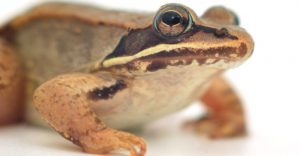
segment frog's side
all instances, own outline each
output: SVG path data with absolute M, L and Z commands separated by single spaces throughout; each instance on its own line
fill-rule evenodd
M 183 108 L 201 96 L 204 103 L 208 109 L 208 113 L 206 117 L 192 123 L 200 131 L 207 133 L 213 137 L 221 137 L 245 134 L 244 116 L 239 99 L 230 87 L 221 77 L 213 77 L 229 68 L 240 64 L 251 55 L 253 48 L 253 42 L 250 36 L 242 29 L 236 26 L 237 22 L 235 15 L 230 11 L 221 7 L 211 8 L 199 19 L 192 10 L 183 6 L 174 4 L 163 6 L 153 19 L 153 15 L 101 10 L 91 7 L 69 4 L 54 3 L 39 6 L 24 16 L 18 18 L 0 30 L 0 35 L 4 38 L 0 42 L 0 55 L 7 54 L 14 55 L 13 48 L 20 56 L 25 71 L 27 100 L 29 104 L 34 88 L 43 83 L 35 92 L 33 100 L 36 107 L 46 121 L 65 138 L 82 147 L 85 151 L 95 153 L 106 153 L 119 148 L 130 150 L 132 156 L 144 155 L 146 147 L 143 140 L 133 135 L 115 129 L 125 129 L 138 126 Z M 0 109 L 10 104 L 15 106 L 19 101 L 10 101 L 3 97 L 15 97 L 17 92 L 22 98 L 22 86 L 10 84 L 22 84 L 22 74 L 16 75 L 18 79 L 9 79 L 9 73 L 21 73 L 15 56 L 7 63 L 9 56 L 5 56 L 0 61 L 0 66 L 16 65 L 1 73 L 0 85 L 7 83 L 0 90 Z M 180 22 L 168 19 L 167 12 L 174 15 L 174 10 L 180 17 Z M 0 121 L 8 119 L 0 116 Z M 162 20 L 163 15 L 168 20 Z M 170 24 L 174 24 L 171 30 Z

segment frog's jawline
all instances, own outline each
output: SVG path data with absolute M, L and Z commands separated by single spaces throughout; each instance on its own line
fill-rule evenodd
M 164 51 L 155 54 L 139 58 L 131 61 L 126 64 L 128 70 L 136 70 L 140 67 L 135 64 L 136 61 L 143 62 L 151 62 L 147 67 L 147 71 L 153 72 L 158 70 L 168 68 L 166 67 L 171 66 L 190 65 L 195 60 L 198 64 L 200 66 L 204 64 L 209 65 L 209 64 L 213 64 L 219 61 L 219 60 L 223 60 L 226 62 L 234 61 L 235 59 L 239 59 L 244 57 L 245 56 L 247 52 L 247 48 L 245 44 L 241 42 L 240 47 L 226 47 L 212 48 L 204 50 L 199 49 L 197 50 L 187 48 L 184 50 L 181 49 L 182 52 L 178 53 L 176 50 L 168 51 L 170 52 Z M 232 54 L 236 54 L 236 58 L 234 58 L 230 56 Z M 207 62 L 210 58 L 214 60 L 210 62 Z

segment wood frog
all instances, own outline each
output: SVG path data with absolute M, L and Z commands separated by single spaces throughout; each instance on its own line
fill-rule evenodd
M 124 130 L 138 127 L 184 108 L 196 100 L 200 99 L 207 109 L 206 115 L 198 120 L 189 122 L 198 133 L 204 133 L 213 138 L 219 138 L 243 135 L 246 133 L 245 118 L 240 100 L 235 92 L 231 87 L 220 75 L 226 70 L 240 65 L 251 56 L 254 46 L 251 36 L 242 28 L 238 26 L 239 22 L 237 16 L 231 11 L 223 7 L 213 7 L 209 9 L 199 18 L 192 9 L 180 4 L 168 4 L 163 6 L 154 14 L 107 10 L 84 5 L 63 3 L 47 3 L 34 8 L 3 26 L 0 31 L 0 123 L 5 124 L 20 120 L 25 109 L 26 119 L 32 122 L 41 124 L 40 116 L 34 111 L 33 106 L 49 125 L 65 138 L 82 148 L 85 152 L 101 154 L 121 149 L 129 150 L 131 156 L 145 156 L 146 148 L 145 140 Z M 20 104 L 26 102 L 25 107 Z

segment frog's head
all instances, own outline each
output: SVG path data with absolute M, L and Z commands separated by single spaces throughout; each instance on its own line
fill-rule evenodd
M 102 67 L 107 68 L 113 68 L 119 70 L 124 69 L 134 74 L 151 73 L 165 69 L 172 68 L 180 68 L 188 66 L 195 68 L 195 66 L 211 68 L 217 68 L 222 70 L 236 66 L 245 61 L 251 54 L 253 50 L 253 41 L 250 36 L 245 30 L 235 25 L 219 25 L 208 20 L 198 18 L 192 10 L 182 5 L 176 4 L 169 4 L 162 6 L 155 16 L 151 25 L 147 27 L 129 30 L 128 34 L 122 38 L 115 50 L 109 55 L 105 59 L 102 63 Z

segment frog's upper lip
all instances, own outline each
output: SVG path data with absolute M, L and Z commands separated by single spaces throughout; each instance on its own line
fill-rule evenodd
M 228 47 L 228 42 L 218 44 L 218 46 L 212 48 L 211 45 L 195 41 L 195 42 L 176 44 L 161 44 L 144 50 L 134 55 L 107 59 L 102 62 L 102 66 L 104 67 L 108 67 L 116 65 L 120 65 L 139 60 L 143 60 L 147 58 L 162 57 L 162 55 L 166 55 L 174 57 L 174 55 L 184 58 L 185 57 L 193 57 L 196 55 L 200 57 L 202 53 L 207 55 L 206 57 L 213 57 L 209 53 L 213 52 L 217 53 L 218 52 L 220 53 L 219 56 L 223 56 L 225 55 L 221 54 L 223 50 L 229 48 L 228 53 L 230 53 L 230 51 L 234 51 L 238 50 L 234 47 L 239 47 L 241 46 L 239 42 L 231 41 L 230 42 L 231 47 Z M 186 52 L 181 49 L 189 49 L 191 50 Z M 170 54 L 173 53 L 172 55 Z
M 205 65 L 213 64 L 221 60 L 225 62 L 235 62 L 240 60 L 245 57 L 247 53 L 247 49 L 245 43 L 241 43 L 239 47 L 220 47 L 205 49 L 204 49 L 182 48 L 169 51 L 163 51 L 155 54 L 142 57 L 138 59 L 133 60 L 128 63 L 131 63 L 136 61 L 145 62 L 158 62 L 161 64 L 169 65 L 173 66 L 180 65 L 188 65 L 194 62 L 198 62 L 198 66 L 199 65 L 207 64 Z

